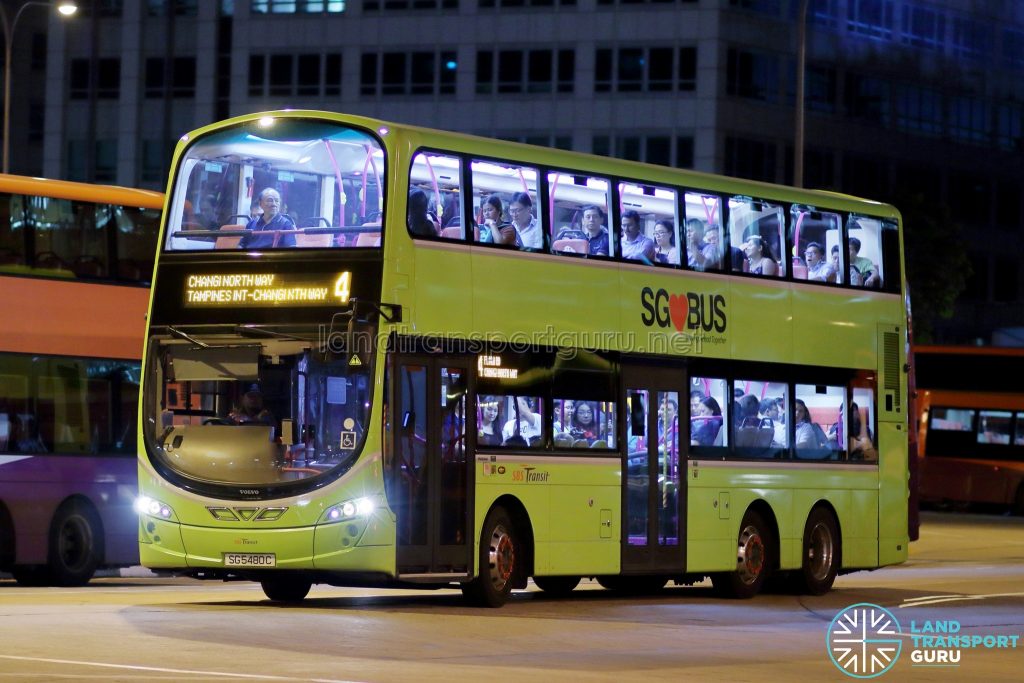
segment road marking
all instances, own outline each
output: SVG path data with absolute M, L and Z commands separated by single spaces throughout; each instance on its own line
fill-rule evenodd
M 289 681 L 310 681 L 314 683 L 356 683 L 355 681 L 339 679 L 303 678 L 262 674 L 252 674 L 180 669 L 106 663 L 72 660 L 6 655 L 0 655 L 0 659 L 81 666 L 87 666 L 158 673 L 166 673 L 178 675 L 208 676 L 252 680 Z
M 1014 593 L 984 594 L 978 595 L 927 596 L 923 598 L 908 599 L 898 606 L 900 608 L 912 607 L 960 601 L 976 601 L 994 598 L 1013 597 L 1024 597 L 1024 592 L 1016 592 Z

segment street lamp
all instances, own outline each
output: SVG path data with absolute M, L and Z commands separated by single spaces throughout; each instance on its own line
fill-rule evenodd
M 795 107 L 794 158 L 794 185 L 799 188 L 803 187 L 804 163 L 804 115 L 806 40 L 806 19 L 808 4 L 808 0 L 801 0 L 797 20 L 797 51 Z
M 11 97 L 12 49 L 15 30 L 24 10 L 31 5 L 56 6 L 60 14 L 67 17 L 75 14 L 78 8 L 74 2 L 61 2 L 57 3 L 38 0 L 30 0 L 21 4 L 15 13 L 13 20 L 9 20 L 5 4 L 0 4 L 0 21 L 2 25 L 5 47 L 4 70 L 4 95 L 3 128 L 2 172 L 6 174 L 9 170 L 10 107 Z

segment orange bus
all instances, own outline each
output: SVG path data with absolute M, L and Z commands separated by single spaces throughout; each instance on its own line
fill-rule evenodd
M 0 288 L 4 312 L 0 322 L 0 571 L 11 572 L 20 583 L 74 585 L 88 581 L 97 567 L 137 564 L 137 518 L 132 507 L 137 488 L 135 438 L 140 362 L 149 290 L 163 198 L 162 193 L 0 174 Z
M 1008 508 L 1018 515 L 1024 515 L 1024 397 L 1019 379 L 1024 375 L 1024 349 L 934 346 L 914 346 L 914 354 L 918 395 L 920 494 L 922 502 L 959 505 L 972 504 Z

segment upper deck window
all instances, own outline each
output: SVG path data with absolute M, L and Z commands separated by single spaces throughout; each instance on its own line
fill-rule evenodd
M 364 132 L 333 123 L 295 119 L 266 117 L 204 136 L 190 146 L 181 160 L 170 205 L 165 248 L 174 251 L 259 249 L 380 247 L 382 233 L 384 154 L 377 140 Z
M 676 190 L 626 182 L 619 182 L 621 236 L 620 241 L 622 259 L 679 266 L 677 206 Z
M 571 253 L 606 257 L 615 255 L 615 242 L 612 227 L 609 223 L 610 183 L 604 178 L 555 171 L 547 173 L 550 201 L 551 250 L 558 253 Z
M 464 234 L 460 185 L 461 163 L 460 158 L 429 153 L 419 153 L 414 157 L 410 174 L 410 189 L 407 208 L 407 227 L 414 236 L 439 236 L 446 239 L 462 239 Z
M 729 199 L 729 212 L 728 216 L 731 244 L 732 271 L 772 277 L 784 277 L 786 263 L 783 259 L 785 221 L 782 207 L 759 200 L 754 200 L 744 197 L 734 197 Z

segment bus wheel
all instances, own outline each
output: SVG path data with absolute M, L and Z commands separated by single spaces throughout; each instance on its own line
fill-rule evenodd
M 541 590 L 550 595 L 555 596 L 564 596 L 568 595 L 577 587 L 580 582 L 581 578 L 577 576 L 546 576 L 538 577 L 534 576 L 534 582 Z
M 59 508 L 54 518 L 51 528 L 48 562 L 48 571 L 52 585 L 63 586 L 84 586 L 93 576 L 101 558 L 101 524 L 95 512 L 87 505 L 75 501 Z
M 295 603 L 300 602 L 305 598 L 311 589 L 312 583 L 305 580 L 289 578 L 276 578 L 262 581 L 261 586 L 266 596 L 271 600 L 277 602 Z
M 841 563 L 841 545 L 837 524 L 832 514 L 825 509 L 820 507 L 813 510 L 809 516 L 804 531 L 801 569 L 795 573 L 796 587 L 799 592 L 812 595 L 823 595 L 831 589 Z
M 503 507 L 495 507 L 488 515 L 483 526 L 480 543 L 479 572 L 476 578 L 463 586 L 463 594 L 473 604 L 489 607 L 500 607 L 507 601 L 516 575 L 520 568 L 522 550 L 510 517 Z
M 742 599 L 751 598 L 761 590 L 770 567 L 770 536 L 766 525 L 759 514 L 752 510 L 748 510 L 741 523 L 737 546 L 737 563 L 735 571 L 715 574 L 712 579 L 715 588 L 726 597 Z
M 29 587 L 35 587 L 48 585 L 50 581 L 49 573 L 46 566 L 22 565 L 16 565 L 11 568 L 12 576 L 19 585 Z

